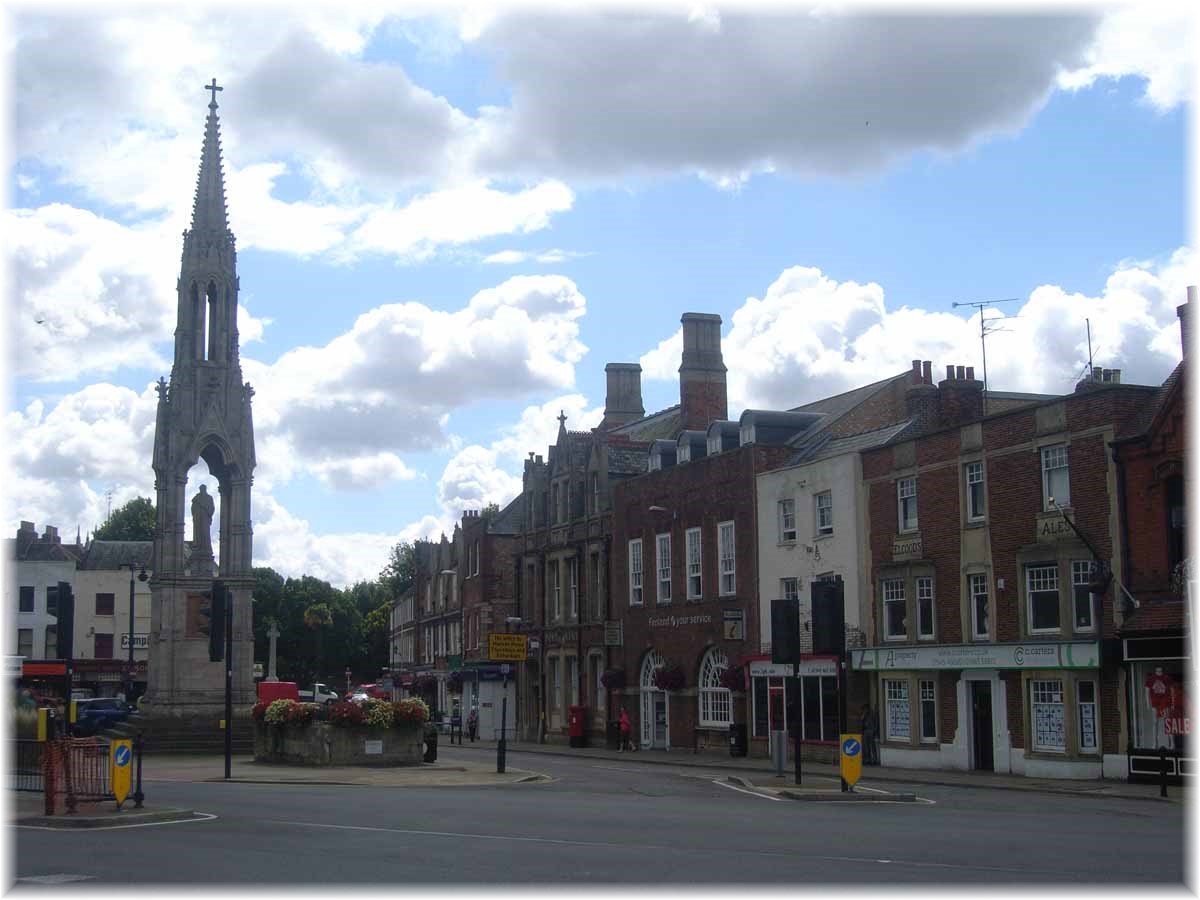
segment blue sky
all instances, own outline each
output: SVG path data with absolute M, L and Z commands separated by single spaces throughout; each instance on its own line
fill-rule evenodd
M 1175 8 L 1144 6 L 1094 15 L 880 19 L 856 11 L 764 14 L 665 7 L 649 16 L 516 13 L 412 19 L 370 10 L 232 13 L 96 17 L 69 10 L 13 18 L 15 129 L 10 161 L 11 397 L 6 423 L 17 477 L 6 493 L 10 531 L 23 519 L 85 531 L 102 521 L 111 489 L 113 506 L 152 490 L 153 381 L 169 372 L 181 229 L 188 223 L 208 97 L 201 85 L 217 76 L 230 220 L 238 241 L 243 371 L 256 388 L 255 562 L 344 583 L 377 574 L 392 543 L 448 529 L 462 510 L 512 499 L 526 452 L 544 453 L 563 408 L 576 429 L 596 424 L 603 405 L 605 362 L 641 362 L 647 411 L 678 402 L 679 316 L 688 310 L 721 314 L 732 409 L 792 406 L 899 372 L 912 358 L 979 366 L 978 321 L 950 302 L 1018 297 L 988 314 L 1010 318 L 988 347 L 993 389 L 1069 391 L 1086 359 L 1085 318 L 1091 318 L 1097 364 L 1123 368 L 1127 380 L 1159 383 L 1180 358 L 1174 308 L 1197 278 L 1187 236 L 1190 25 Z

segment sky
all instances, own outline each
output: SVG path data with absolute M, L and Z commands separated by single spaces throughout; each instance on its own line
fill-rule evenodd
M 1088 322 L 1095 365 L 1121 369 L 1124 382 L 1160 384 L 1182 356 L 1175 309 L 1200 279 L 1188 240 L 1194 24 L 1181 5 L 1014 7 L 1002 15 L 968 7 L 662 5 L 649 10 L 351 4 L 247 7 L 198 5 L 10 6 L 5 288 L 4 525 L 11 536 L 22 519 L 85 535 L 130 498 L 153 495 L 154 381 L 170 372 L 182 232 L 189 224 L 209 95 L 203 86 L 217 78 L 227 204 L 237 243 L 242 374 L 255 387 L 254 562 L 289 576 L 313 575 L 341 586 L 376 577 L 396 542 L 448 533 L 464 510 L 506 503 L 519 493 L 522 459 L 553 442 L 561 409 L 574 431 L 595 426 L 603 414 L 606 362 L 640 362 L 646 412 L 677 404 L 682 313 L 720 314 L 732 418 L 746 408 L 788 408 L 902 372 L 915 359 L 981 368 L 978 310 L 951 304 L 1010 299 L 986 308 L 990 389 L 1068 393 L 1088 364 Z M 213 479 L 201 461 L 190 473 L 187 496 Z

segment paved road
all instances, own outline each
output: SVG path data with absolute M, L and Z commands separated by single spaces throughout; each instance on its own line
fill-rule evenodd
M 1181 883 L 1183 876 L 1183 818 L 1181 804 L 1043 795 L 983 789 L 878 784 L 879 791 L 912 790 L 932 803 L 830 804 L 774 799 L 722 784 L 728 773 L 647 764 L 553 757 L 513 751 L 509 764 L 552 775 L 550 783 L 487 787 L 404 788 L 147 782 L 148 803 L 195 808 L 216 818 L 184 823 L 76 832 L 17 829 L 14 873 L 17 879 L 87 877 L 81 884 L 237 883 L 292 884 L 413 882 L 438 885 L 466 882 L 689 884 L 938 883 Z M 478 758 L 478 749 L 442 748 L 440 762 Z

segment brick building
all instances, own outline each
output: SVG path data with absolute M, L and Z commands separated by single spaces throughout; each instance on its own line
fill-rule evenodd
M 607 364 L 604 420 L 589 432 L 569 431 L 560 415 L 558 438 L 545 457 L 531 453 L 524 470 L 525 519 L 523 523 L 517 628 L 530 636 L 530 658 L 521 668 L 522 737 L 526 739 L 561 739 L 567 732 L 570 706 L 584 707 L 585 728 L 594 738 L 603 735 L 611 704 L 602 677 L 620 651 L 610 588 L 613 521 L 613 491 L 620 482 L 646 472 L 648 449 L 655 440 L 674 440 L 688 423 L 703 423 L 725 416 L 725 370 L 720 351 L 720 317 L 688 312 L 681 317 L 684 345 L 680 369 L 680 404 L 647 416 L 644 412 L 638 364 Z
M 867 498 L 869 590 L 864 596 L 868 647 L 851 653 L 854 670 L 871 673 L 871 693 L 880 711 L 883 764 L 919 768 L 983 769 L 1037 776 L 1098 777 L 1121 750 L 1117 658 L 1101 646 L 1122 622 L 1105 575 L 1110 569 L 1118 584 L 1124 576 L 1116 511 L 1117 473 L 1107 445 L 1128 434 L 1138 411 L 1154 397 L 1156 388 L 1121 384 L 1118 371 L 1099 370 L 1068 395 L 983 415 L 983 390 L 969 369 L 948 367 L 946 380 L 932 386 L 928 367 L 915 362 L 907 399 L 913 423 L 884 446 L 863 452 L 862 471 Z
M 1124 585 L 1120 630 L 1122 660 L 1120 694 L 1126 716 L 1122 736 L 1130 777 L 1159 775 L 1159 748 L 1168 749 L 1168 769 L 1171 775 L 1191 774 L 1193 752 L 1188 744 L 1191 725 L 1190 709 L 1185 701 L 1186 665 L 1190 658 L 1188 586 L 1189 572 L 1185 510 L 1187 312 L 1196 289 L 1188 287 L 1188 303 L 1178 308 L 1184 337 L 1184 359 L 1161 386 L 1152 402 L 1143 406 L 1130 434 L 1112 444 L 1120 500 L 1118 522 L 1122 536 Z

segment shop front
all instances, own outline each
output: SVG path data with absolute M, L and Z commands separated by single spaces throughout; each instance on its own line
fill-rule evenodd
M 799 688 L 795 695 L 792 680 L 793 666 L 772 663 L 769 656 L 751 657 L 748 662 L 751 685 L 750 709 L 750 751 L 753 756 L 769 755 L 769 736 L 772 731 L 791 732 L 788 712 L 797 716 L 802 743 L 802 758 L 832 762 L 836 759 L 839 736 L 839 705 L 837 683 L 838 660 L 836 656 L 803 656 L 799 669 Z M 851 725 L 857 726 L 854 709 L 848 709 Z
M 498 740 L 503 727 L 509 741 L 517 740 L 521 725 L 517 699 L 519 692 L 517 682 L 520 663 L 498 663 L 468 660 L 462 672 L 462 702 L 461 707 L 465 731 L 467 719 L 472 709 L 476 711 L 478 719 L 478 738 L 485 740 Z M 507 696 L 507 708 L 503 703 Z
M 1095 641 L 1030 641 L 1022 643 L 871 647 L 850 652 L 853 670 L 873 674 L 881 728 L 881 764 L 905 768 L 976 770 L 1041 777 L 1098 778 L 1102 775 L 1101 727 L 1116 728 L 1116 721 L 1107 722 L 1101 711 L 1100 645 Z M 1020 721 L 1009 720 L 1019 708 Z
M 1122 640 L 1122 652 L 1125 669 L 1125 698 L 1129 725 L 1128 776 L 1130 780 L 1157 779 L 1160 775 L 1164 749 L 1168 777 L 1178 780 L 1194 774 L 1194 759 L 1190 753 L 1190 735 L 1192 722 L 1186 689 L 1188 657 L 1186 640 L 1181 635 L 1126 637 Z

